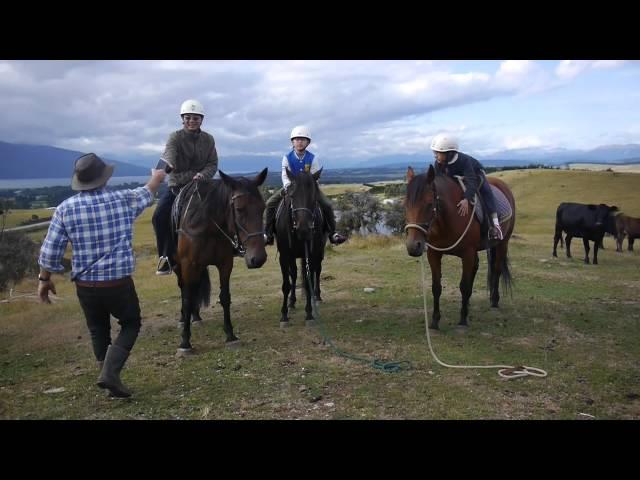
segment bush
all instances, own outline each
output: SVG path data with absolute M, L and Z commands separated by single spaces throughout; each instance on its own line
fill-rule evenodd
M 397 235 L 404 233 L 405 219 L 405 214 L 404 205 L 402 201 L 398 201 L 391 204 L 385 205 L 385 225 L 391 230 L 392 234 Z
M 37 263 L 38 247 L 27 235 L 19 232 L 3 232 L 0 236 L 0 291 L 6 290 L 12 282 L 14 285 L 28 274 L 37 274 L 39 268 Z
M 337 229 L 347 232 L 359 232 L 363 229 L 371 233 L 377 231 L 376 225 L 382 218 L 383 213 L 380 202 L 376 197 L 367 192 L 349 192 L 340 196 L 336 202 L 337 208 L 341 211 L 341 215 L 337 225 Z

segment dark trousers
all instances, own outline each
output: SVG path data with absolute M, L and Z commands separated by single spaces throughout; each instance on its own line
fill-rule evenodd
M 177 195 L 178 189 L 174 188 L 167 188 L 163 194 L 159 197 L 156 208 L 152 218 L 152 222 L 156 236 L 157 246 L 159 256 L 166 256 L 172 259 L 175 252 L 175 247 L 171 232 L 171 212 L 173 204 Z
M 281 199 L 284 195 L 285 189 L 283 188 L 278 190 L 267 200 L 266 205 L 265 227 L 267 232 L 273 233 L 275 226 L 275 219 L 276 211 Z M 319 190 L 318 202 L 320 205 L 327 227 L 327 231 L 331 234 L 335 233 L 336 225 L 335 217 L 330 200 Z
M 141 325 L 141 318 L 139 302 L 133 280 L 117 287 L 100 288 L 76 286 L 77 294 L 86 319 L 91 338 L 95 356 L 98 361 L 103 361 L 108 347 L 111 343 L 111 330 L 110 315 L 114 315 L 121 327 L 121 331 L 113 344 L 130 351 L 134 347 Z
M 485 205 L 487 209 L 487 216 L 490 217 L 493 213 L 497 213 L 497 208 L 495 198 L 491 187 L 485 176 L 482 182 L 479 192 Z M 490 226 L 493 221 L 489 221 Z

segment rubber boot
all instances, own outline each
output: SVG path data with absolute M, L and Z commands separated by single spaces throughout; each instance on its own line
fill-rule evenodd
M 108 388 L 113 396 L 123 398 L 130 397 L 131 393 L 122 383 L 120 379 L 120 373 L 130 353 L 125 349 L 116 345 L 109 345 L 105 359 L 103 368 L 96 384 L 101 388 Z

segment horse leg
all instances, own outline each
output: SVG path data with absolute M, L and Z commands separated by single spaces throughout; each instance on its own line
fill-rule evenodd
M 279 258 L 282 277 L 282 285 L 283 301 L 281 311 L 280 327 L 284 328 L 289 325 L 288 309 L 287 302 L 289 294 L 291 290 L 291 281 L 290 283 L 291 270 L 290 261 L 281 253 Z
M 567 234 L 565 238 L 566 250 L 567 258 L 572 258 L 570 247 L 571 241 L 573 237 L 569 234 Z
M 295 309 L 295 305 L 297 300 L 296 295 L 297 270 L 297 264 L 295 258 L 294 258 L 290 265 L 289 270 L 289 275 L 291 280 L 288 307 L 289 305 L 289 309 Z
M 190 353 L 192 350 L 192 346 L 190 342 L 191 334 L 191 322 L 190 324 L 192 309 L 192 305 L 194 305 L 193 291 L 196 289 L 192 286 L 184 283 L 181 287 L 182 308 L 181 309 L 181 322 L 180 322 L 182 329 L 181 338 L 182 340 L 178 350 L 178 354 L 185 353 Z
M 631 235 L 628 235 L 628 251 L 633 251 L 633 245 L 635 238 L 632 238 Z
M 590 249 L 589 245 L 589 241 L 585 236 L 583 239 L 583 243 L 585 251 L 585 255 L 584 262 L 585 264 L 589 264 L 589 253 Z M 598 242 L 597 238 L 594 242 L 594 249 L 597 249 Z M 597 264 L 597 259 L 596 262 Z
M 316 262 L 315 269 L 315 278 L 314 293 L 314 297 L 317 302 L 322 302 L 320 286 L 320 279 L 322 268 L 322 259 L 320 259 Z
M 305 313 L 306 311 L 305 319 L 305 323 L 308 327 L 314 325 L 313 321 L 314 319 L 312 309 L 312 305 L 313 291 L 310 282 L 314 275 L 313 266 L 313 262 L 310 262 L 309 268 L 312 271 L 308 272 L 306 266 L 302 269 L 302 275 L 304 284 L 305 296 Z
M 439 330 L 439 322 L 441 317 L 440 306 L 440 298 L 442 290 L 441 279 L 441 262 L 442 254 L 431 249 L 427 250 L 427 255 L 432 275 L 432 292 L 434 304 L 432 318 L 429 328 L 436 330 Z
M 192 324 L 194 327 L 198 327 L 202 325 L 203 321 L 200 315 L 200 305 L 198 304 L 196 305 L 195 305 L 192 311 Z
M 469 250 L 462 258 L 463 269 L 462 270 L 462 277 L 459 286 L 462 298 L 462 306 L 460 316 L 460 320 L 458 325 L 466 327 L 468 324 L 468 310 L 469 300 L 472 294 L 473 280 L 475 275 L 474 272 L 474 268 L 476 268 L 477 252 L 474 250 Z
M 223 311 L 223 315 L 224 321 L 223 328 L 226 335 L 225 346 L 231 346 L 236 344 L 240 341 L 238 339 L 234 334 L 232 324 L 230 318 L 230 306 L 231 302 L 230 287 L 230 277 L 233 267 L 233 257 L 229 257 L 223 264 L 218 266 L 220 285 L 220 291 L 219 298 Z

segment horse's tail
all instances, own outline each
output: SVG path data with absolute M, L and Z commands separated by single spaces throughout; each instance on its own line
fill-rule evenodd
M 198 289 L 196 295 L 196 304 L 202 306 L 209 306 L 210 302 L 211 290 L 211 285 L 208 270 L 207 268 L 204 268 L 198 285 Z
M 500 267 L 503 292 L 512 295 L 512 287 L 514 283 L 510 269 L 510 262 L 507 253 L 502 257 Z M 491 286 L 493 283 L 494 277 L 497 273 L 493 267 L 496 257 L 496 247 L 487 249 L 488 273 L 487 271 L 487 289 L 491 292 Z

